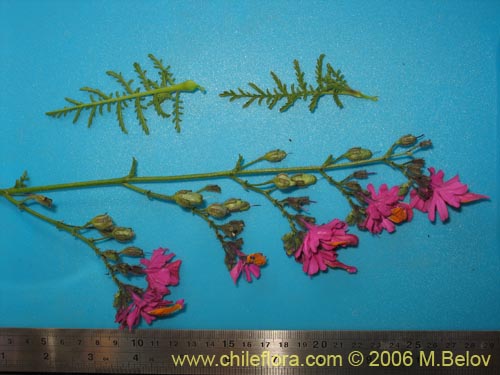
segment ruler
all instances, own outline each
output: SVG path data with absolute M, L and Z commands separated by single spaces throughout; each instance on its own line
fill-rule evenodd
M 56 329 L 0 328 L 0 373 L 86 373 L 157 374 L 336 374 L 465 374 L 500 375 L 500 331 L 319 331 L 273 330 L 138 330 L 131 332 L 112 329 Z

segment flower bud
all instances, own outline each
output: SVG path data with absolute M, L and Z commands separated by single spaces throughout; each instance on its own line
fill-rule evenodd
M 370 159 L 372 157 L 372 153 L 370 150 L 361 148 L 359 147 L 355 147 L 350 149 L 344 154 L 344 157 L 351 161 L 361 161 Z
M 279 162 L 286 158 L 287 154 L 285 151 L 277 149 L 277 150 L 270 151 L 265 154 L 263 158 L 265 160 L 271 162 Z
M 411 161 L 411 164 L 415 166 L 420 168 L 424 167 L 425 163 L 425 160 L 421 158 L 416 158 Z
M 124 256 L 137 257 L 142 257 L 145 255 L 144 254 L 143 250 L 137 247 L 131 246 L 130 246 L 120 251 L 120 255 Z
M 211 216 L 215 218 L 221 219 L 225 217 L 229 214 L 229 209 L 225 206 L 223 204 L 215 203 L 210 205 L 206 208 L 207 213 Z
M 317 180 L 317 178 L 313 175 L 312 174 L 300 173 L 301 174 L 296 174 L 291 177 L 291 180 L 296 183 L 297 186 L 307 186 L 315 184 Z
M 244 222 L 240 220 L 233 220 L 229 222 L 218 227 L 222 230 L 226 237 L 228 237 L 233 238 L 237 236 L 243 231 L 244 227 Z
M 39 204 L 48 208 L 51 208 L 52 206 L 53 201 L 52 199 L 42 195 L 36 194 L 32 195 L 29 197 L 33 199 Z
M 421 148 L 430 148 L 432 145 L 432 141 L 430 140 L 425 140 L 421 142 L 420 141 L 419 146 Z
M 353 191 L 361 191 L 362 189 L 359 183 L 355 181 L 349 181 L 345 183 L 344 186 Z
M 136 275 L 143 275 L 144 271 L 142 267 L 137 265 L 130 265 L 126 263 L 120 263 L 116 265 L 115 264 L 114 269 L 119 272 L 123 275 L 125 276 Z
M 133 239 L 135 235 L 135 234 L 131 228 L 119 227 L 114 227 L 110 234 L 110 236 L 119 242 L 127 242 Z
M 356 171 L 353 173 L 353 177 L 356 179 L 367 179 L 369 175 L 369 173 L 365 170 L 358 170 L 360 171 Z
M 361 207 L 357 206 L 355 206 L 346 217 L 346 223 L 350 225 L 358 224 L 362 222 L 364 218 L 364 215 L 361 209 Z
M 226 255 L 225 256 L 225 261 L 224 259 L 225 264 L 229 271 L 233 270 L 232 269 L 236 264 L 238 260 L 238 258 L 237 253 L 240 252 L 243 243 L 242 239 L 238 239 L 234 241 L 223 241 L 223 247 Z
M 250 204 L 247 202 L 243 200 L 235 198 L 233 198 L 226 200 L 223 204 L 223 206 L 229 210 L 229 212 L 240 212 L 248 210 L 250 208 Z
M 426 189 L 429 187 L 431 180 L 430 176 L 420 175 L 418 176 L 413 177 L 413 179 L 417 185 L 421 188 Z
M 101 232 L 106 232 L 110 231 L 114 228 L 114 224 L 112 218 L 107 214 L 100 214 L 102 215 L 98 215 L 91 220 L 90 223 L 93 227 Z
M 304 237 L 305 236 L 305 232 L 299 231 L 301 232 L 289 232 L 282 236 L 283 245 L 286 253 L 289 256 L 293 255 L 301 245 Z
M 102 251 L 101 255 L 108 260 L 115 262 L 119 260 L 119 253 L 113 250 L 107 250 L 103 252 Z
M 220 186 L 213 184 L 209 185 L 207 185 L 202 189 L 198 192 L 205 191 L 219 193 L 221 193 L 221 189 Z
M 418 139 L 419 138 L 413 135 L 409 134 L 408 135 L 402 136 L 396 143 L 401 146 L 406 147 L 413 146 L 417 141 Z
M 272 181 L 278 189 L 282 190 L 290 188 L 296 185 L 296 184 L 287 174 L 281 173 L 274 177 Z
M 303 210 L 303 206 L 308 205 L 311 203 L 314 203 L 314 201 L 311 201 L 308 196 L 305 196 L 301 197 L 287 197 L 287 198 L 280 201 L 282 204 L 291 206 L 294 209 L 299 212 Z
M 185 208 L 192 208 L 201 205 L 203 202 L 203 197 L 200 193 L 193 192 L 190 190 L 180 190 L 174 194 L 173 198 L 178 205 Z
M 402 197 L 406 196 L 411 186 L 411 182 L 407 182 L 401 185 L 400 185 L 398 193 L 399 196 Z

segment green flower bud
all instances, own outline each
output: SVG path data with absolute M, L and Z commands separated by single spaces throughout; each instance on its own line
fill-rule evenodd
M 215 203 L 210 205 L 206 208 L 207 213 L 211 216 L 215 218 L 221 219 L 225 217 L 229 214 L 229 209 L 225 206 L 223 204 Z
M 112 218 L 107 214 L 100 214 L 102 215 L 98 215 L 91 220 L 90 223 L 93 227 L 101 232 L 106 232 L 110 231 L 114 228 L 114 224 Z
M 144 255 L 144 253 L 142 249 L 132 246 L 130 246 L 120 251 L 120 255 L 124 256 L 137 257 L 143 257 Z
M 301 174 L 296 174 L 291 177 L 291 180 L 298 186 L 307 186 L 315 184 L 317 180 L 317 178 L 313 175 L 312 174 L 300 173 Z
M 187 208 L 192 208 L 201 205 L 203 202 L 203 197 L 201 194 L 194 192 L 190 190 L 181 190 L 177 192 L 176 192 L 173 197 L 175 201 L 179 206 Z
M 282 150 L 276 149 L 277 150 L 270 151 L 265 154 L 263 158 L 265 160 L 271 162 L 279 162 L 286 158 L 287 154 L 286 152 Z
M 115 262 L 119 260 L 119 253 L 113 250 L 107 250 L 101 253 L 101 255 L 107 259 L 112 261 Z
M 355 147 L 350 149 L 344 154 L 344 157 L 351 161 L 361 161 L 370 159 L 372 157 L 372 153 L 370 150 L 361 148 L 359 147 Z
M 135 234 L 131 228 L 119 227 L 114 227 L 110 234 L 110 236 L 119 242 L 127 242 L 133 239 L 135 235 Z
M 301 245 L 305 234 L 305 233 L 301 231 L 299 232 L 289 232 L 282 236 L 283 245 L 286 253 L 289 256 L 293 255 Z
M 419 138 L 413 135 L 409 134 L 408 135 L 402 136 L 397 142 L 397 144 L 406 147 L 413 146 L 417 141 L 418 139 Z
M 287 174 L 281 173 L 277 175 L 272 180 L 276 187 L 281 190 L 290 188 L 295 186 L 296 184 Z
M 223 204 L 229 211 L 230 212 L 240 212 L 248 210 L 250 208 L 250 204 L 247 202 L 243 200 L 235 198 L 233 198 L 226 200 Z
M 399 196 L 402 197 L 406 196 L 411 186 L 411 182 L 408 182 L 401 185 L 400 185 L 398 193 Z
M 345 220 L 348 225 L 354 225 L 360 223 L 362 220 L 362 218 L 359 211 L 354 209 L 347 215 L 347 216 Z

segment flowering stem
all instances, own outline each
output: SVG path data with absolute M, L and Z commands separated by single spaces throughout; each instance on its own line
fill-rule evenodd
M 106 258 L 95 244 L 95 242 L 101 239 L 91 239 L 84 236 L 78 231 L 86 228 L 85 227 L 70 225 L 57 220 L 55 220 L 36 211 L 25 205 L 23 201 L 19 201 L 15 199 L 7 193 L 1 193 L 5 198 L 19 209 L 28 213 L 52 225 L 58 229 L 68 232 L 71 235 L 87 244 L 103 262 L 111 277 L 115 284 L 120 288 L 122 284 L 115 275 L 115 271 Z M 108 237 L 103 239 L 109 239 Z
M 150 199 L 156 199 L 166 201 L 173 202 L 175 201 L 173 196 L 166 195 L 158 193 L 156 193 L 150 190 L 143 189 L 129 183 L 123 183 L 122 185 L 128 189 L 137 192 L 146 196 Z
M 144 189 L 127 183 L 122 185 L 123 186 L 134 191 L 138 193 L 146 196 L 151 199 L 155 199 L 174 202 L 174 198 L 171 196 L 161 194 L 153 192 L 150 190 Z M 218 240 L 223 244 L 223 236 L 219 232 L 219 228 L 215 222 L 208 217 L 208 215 L 201 210 L 195 208 L 191 208 L 191 212 L 196 215 L 200 217 L 208 223 L 209 227 L 213 229 L 215 233 Z
M 239 178 L 235 176 L 232 176 L 231 179 L 240 185 L 245 189 L 251 190 L 266 197 L 273 205 L 279 209 L 282 214 L 287 220 L 289 223 L 290 227 L 293 232 L 296 232 L 297 230 L 294 223 L 294 217 L 288 211 L 284 209 L 283 205 L 276 199 L 272 197 L 270 193 L 273 190 L 264 190 L 257 187 L 256 185 L 250 184 L 246 181 Z
M 317 172 L 360 167 L 381 163 L 388 164 L 389 161 L 401 158 L 407 158 L 412 157 L 413 150 L 408 150 L 403 152 L 371 158 L 366 160 L 354 161 L 327 165 L 299 166 L 295 167 L 267 168 L 238 170 L 232 169 L 214 172 L 201 173 L 166 176 L 128 176 L 95 180 L 37 186 L 27 187 L 16 187 L 0 189 L 0 194 L 13 196 L 36 192 L 51 191 L 106 186 L 112 186 L 129 184 L 186 181 L 208 179 L 217 179 L 259 175 L 286 173 Z

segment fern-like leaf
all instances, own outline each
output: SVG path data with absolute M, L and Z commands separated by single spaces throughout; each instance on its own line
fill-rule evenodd
M 61 109 L 47 112 L 48 116 L 57 118 L 66 116 L 68 114 L 73 114 L 73 124 L 80 119 L 82 113 L 88 111 L 87 123 L 88 127 L 92 125 L 96 117 L 104 115 L 105 109 L 109 112 L 114 108 L 118 124 L 123 133 L 127 133 L 123 112 L 130 105 L 134 108 L 138 122 L 145 134 L 150 134 L 145 112 L 151 105 L 159 117 L 165 118 L 173 116 L 173 121 L 176 131 L 180 133 L 183 110 L 181 92 L 193 92 L 198 89 L 203 90 L 195 81 L 189 80 L 176 84 L 175 79 L 170 70 L 170 66 L 164 66 L 161 60 L 150 54 L 148 56 L 152 62 L 154 67 L 158 72 L 159 80 L 150 79 L 147 75 L 147 71 L 142 68 L 138 63 L 134 63 L 134 70 L 137 75 L 141 86 L 135 87 L 133 80 L 128 80 L 120 73 L 110 70 L 105 73 L 115 80 L 121 87 L 123 91 L 107 94 L 102 90 L 86 86 L 79 89 L 88 95 L 88 101 L 84 102 L 70 98 L 64 98 L 71 105 Z M 164 102 L 172 102 L 172 109 L 170 113 L 164 110 Z M 146 103 L 145 98 L 150 98 Z
M 309 110 L 313 113 L 318 105 L 319 100 L 322 96 L 331 95 L 335 103 L 339 108 L 343 108 L 343 103 L 339 100 L 341 95 L 367 99 L 374 101 L 379 99 L 374 96 L 369 96 L 351 88 L 348 84 L 340 70 L 335 70 L 328 62 L 326 65 L 326 72 L 324 68 L 324 61 L 325 55 L 321 54 L 316 61 L 315 74 L 316 86 L 308 84 L 298 61 L 294 59 L 293 64 L 297 82 L 289 85 L 283 82 L 275 72 L 270 72 L 272 80 L 274 81 L 275 87 L 270 89 L 263 89 L 253 82 L 248 83 L 252 91 L 244 90 L 242 88 L 227 90 L 219 94 L 220 97 L 228 98 L 230 102 L 241 99 L 245 100 L 242 108 L 246 108 L 255 103 L 259 105 L 265 103 L 269 109 L 273 109 L 282 99 L 286 100 L 284 104 L 279 107 L 280 112 L 288 111 L 299 99 L 305 100 L 310 99 Z

